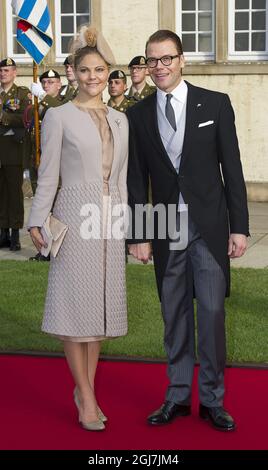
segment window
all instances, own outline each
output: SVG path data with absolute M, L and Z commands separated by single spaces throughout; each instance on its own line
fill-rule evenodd
M 239 60 L 263 60 L 268 58 L 268 39 L 267 35 L 268 15 L 268 0 L 229 0 L 229 58 Z
M 177 18 L 177 31 L 182 40 L 184 53 L 187 58 L 191 60 L 213 60 L 215 55 L 215 0 L 177 0 L 176 4 Z
M 30 57 L 20 45 L 17 40 L 16 36 L 17 26 L 17 16 L 13 14 L 10 0 L 6 0 L 6 11 L 7 33 L 7 57 L 11 57 L 17 62 L 28 62 L 32 59 Z
M 55 32 L 56 52 L 56 56 L 59 62 L 68 55 L 68 49 L 70 41 L 77 32 L 80 26 L 90 22 L 91 2 L 90 0 L 57 0 L 55 3 Z

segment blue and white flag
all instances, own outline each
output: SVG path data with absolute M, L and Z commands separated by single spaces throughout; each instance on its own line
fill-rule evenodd
M 17 26 L 17 39 L 20 44 L 31 56 L 36 63 L 40 64 L 49 51 L 53 43 L 53 38 L 50 15 L 47 3 L 47 0 L 12 0 L 12 5 L 14 13 L 19 19 Z

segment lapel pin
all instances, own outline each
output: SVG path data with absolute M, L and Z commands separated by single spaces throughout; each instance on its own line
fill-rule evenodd
M 121 121 L 120 119 L 116 119 L 115 121 L 118 126 L 119 127 L 120 127 Z
M 200 102 L 198 105 L 197 103 L 197 107 L 201 107 L 202 106 Z

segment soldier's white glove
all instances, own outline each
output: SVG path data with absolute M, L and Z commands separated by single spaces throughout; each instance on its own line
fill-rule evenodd
M 38 99 L 42 100 L 46 95 L 46 93 L 43 88 L 41 84 L 42 83 L 32 83 L 31 86 L 31 90 L 32 94 L 38 98 Z

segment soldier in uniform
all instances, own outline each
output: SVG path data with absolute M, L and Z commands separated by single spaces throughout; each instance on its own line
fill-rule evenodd
M 61 105 L 68 101 L 67 95 L 63 96 L 60 93 L 62 86 L 60 76 L 57 71 L 51 69 L 44 72 L 40 77 L 40 83 L 33 83 L 31 87 L 33 94 L 40 99 L 38 113 L 39 111 L 39 122 L 40 126 L 45 115 L 48 109 L 52 107 L 56 107 Z M 30 174 L 32 189 L 34 195 L 37 185 L 37 181 L 38 173 L 35 160 L 35 140 L 33 122 L 33 108 L 32 105 L 30 111 L 28 108 L 26 122 L 31 123 L 30 128 L 32 139 L 32 164 L 30 168 Z M 32 261 L 49 261 L 49 256 L 46 257 L 38 253 L 29 259 Z
M 69 55 L 65 60 L 63 65 L 65 66 L 65 72 L 68 83 L 67 85 L 62 86 L 60 93 L 60 95 L 64 98 L 65 102 L 70 101 L 75 98 L 76 94 L 77 96 L 78 88 L 76 78 L 74 72 L 72 63 L 73 63 L 72 55 Z
M 108 91 L 111 98 L 109 100 L 107 104 L 112 107 L 116 110 L 125 113 L 128 108 L 136 103 L 134 99 L 125 95 L 125 93 L 127 90 L 127 80 L 126 76 L 124 72 L 120 70 L 115 70 L 109 75 L 108 84 Z
M 156 87 L 150 85 L 146 82 L 147 68 L 146 64 L 146 60 L 144 56 L 135 56 L 130 62 L 128 66 L 132 83 L 132 85 L 129 91 L 128 96 L 134 98 L 137 102 L 143 99 L 151 94 L 155 91 Z
M 25 110 L 32 100 L 30 91 L 27 87 L 18 86 L 14 83 L 17 72 L 15 60 L 8 58 L 0 61 L 0 145 L 1 149 L 0 162 L 0 248 L 9 247 L 11 251 L 17 251 L 21 249 L 19 234 L 19 229 L 23 228 L 24 216 L 23 191 L 22 192 L 23 176 L 23 161 L 25 130 L 23 122 L 23 115 Z
M 39 76 L 40 83 L 32 83 L 31 88 L 33 95 L 39 99 L 39 117 L 41 122 L 47 110 L 51 107 L 57 107 L 65 102 L 64 98 L 60 94 L 62 86 L 60 75 L 57 71 L 51 69 L 46 71 Z
M 43 73 L 40 77 L 40 83 L 32 83 L 31 88 L 33 94 L 39 98 L 38 112 L 39 116 L 39 122 L 40 126 L 47 110 L 51 107 L 55 107 L 59 106 L 65 102 L 64 98 L 60 96 L 61 84 L 60 75 L 56 71 L 51 69 Z M 32 190 L 34 195 L 37 185 L 37 171 L 35 159 L 35 147 L 34 124 L 33 118 L 34 114 L 34 109 L 32 104 L 25 110 L 24 117 L 24 122 L 31 135 L 32 147 L 32 161 L 30 167 L 30 175 Z

